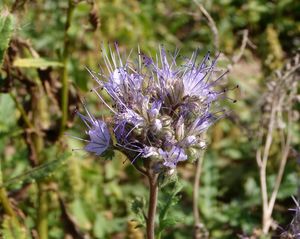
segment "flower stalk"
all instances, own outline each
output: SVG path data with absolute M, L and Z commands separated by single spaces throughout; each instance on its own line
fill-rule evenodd
M 197 164 L 196 169 L 193 188 L 193 205 L 194 225 L 194 239 L 200 239 L 202 238 L 201 231 L 202 226 L 200 217 L 199 208 L 199 194 L 200 180 L 204 158 L 204 153 L 205 152 L 201 151 L 199 156 L 197 160 Z
M 47 239 L 48 237 L 48 201 L 47 197 L 48 197 L 47 193 L 45 190 L 45 182 L 38 182 L 37 187 L 38 185 L 38 204 L 37 223 L 37 229 L 39 237 L 39 238 L 43 239 Z
M 33 112 L 32 123 L 34 127 L 34 133 L 30 135 L 31 139 L 30 139 L 32 146 L 31 154 L 32 162 L 31 160 L 32 167 L 36 167 L 44 163 L 45 159 L 43 156 L 43 151 L 45 143 L 43 136 L 41 123 L 38 117 L 43 114 L 43 104 L 41 99 L 44 94 L 44 90 L 40 84 L 37 84 L 32 90 L 32 98 L 31 105 Z M 44 180 L 40 180 L 42 181 L 37 182 L 37 188 L 38 192 L 37 203 L 36 228 L 40 239 L 48 239 L 48 193 L 45 189 L 47 182 Z
M 152 173 L 148 174 L 149 190 L 149 201 L 148 214 L 146 220 L 146 227 L 147 239 L 154 239 L 155 237 L 155 222 L 157 206 L 158 190 L 158 175 L 156 174 L 150 174 Z

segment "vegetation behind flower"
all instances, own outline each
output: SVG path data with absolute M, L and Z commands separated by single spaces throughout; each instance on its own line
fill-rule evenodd
M 125 52 L 139 45 L 147 56 L 152 56 L 156 65 L 157 44 L 164 43 L 166 49 L 181 48 L 180 55 L 190 57 L 195 49 L 201 49 L 199 63 L 208 50 L 221 53 L 218 59 L 219 67 L 230 69 L 230 74 L 226 75 L 226 88 L 231 89 L 239 85 L 240 89 L 227 92 L 227 97 L 238 100 L 235 105 L 221 96 L 211 111 L 221 117 L 223 108 L 231 109 L 226 116 L 206 132 L 205 154 L 200 164 L 187 160 L 179 162 L 176 167 L 182 187 L 170 183 L 159 191 L 158 213 L 156 228 L 158 233 L 164 228 L 163 238 L 192 238 L 196 226 L 202 237 L 220 238 L 257 237 L 262 234 L 262 206 L 260 173 L 266 172 L 263 182 L 267 185 L 266 218 L 267 226 L 271 225 L 268 235 L 283 236 L 291 221 L 294 213 L 287 210 L 295 205 L 290 196 L 296 192 L 298 186 L 299 130 L 297 92 L 286 84 L 279 86 L 286 76 L 296 84 L 298 71 L 294 60 L 295 50 L 299 48 L 298 31 L 298 1 L 283 0 L 276 2 L 255 0 L 242 2 L 234 1 L 116 1 L 105 0 L 101 1 L 35 1 L 5 0 L 0 2 L 1 15 L 0 28 L 0 57 L 3 64 L 0 73 L 0 147 L 2 179 L 0 196 L 1 232 L 4 236 L 15 235 L 20 239 L 34 237 L 37 233 L 40 238 L 62 238 L 70 235 L 74 238 L 143 238 L 143 231 L 133 219 L 140 219 L 138 223 L 143 223 L 147 203 L 144 198 L 148 196 L 145 178 L 133 166 L 143 166 L 141 162 L 151 162 L 150 158 L 137 158 L 132 164 L 122 152 L 107 150 L 99 157 L 93 157 L 81 150 L 70 153 L 72 149 L 83 148 L 89 143 L 75 140 L 63 135 L 67 128 L 70 135 L 84 137 L 82 132 L 87 129 L 74 112 L 83 112 L 80 99 L 86 98 L 85 103 L 96 119 L 107 123 L 113 145 L 118 143 L 113 131 L 114 115 L 94 93 L 87 92 L 96 85 L 89 79 L 86 67 L 96 70 L 98 64 L 105 68 L 105 62 L 101 62 L 100 42 L 120 42 L 119 51 L 124 64 L 128 56 Z M 273 140 L 269 152 L 267 165 L 262 167 L 259 158 L 265 144 L 268 122 L 272 118 L 275 123 L 271 135 Z M 171 151 L 167 148 L 163 148 L 158 160 L 162 171 L 175 171 L 162 164 Z M 98 88 L 98 92 L 108 105 L 113 106 L 112 99 L 105 90 Z M 277 192 L 277 175 L 280 164 L 285 166 L 280 186 Z M 280 100 L 282 90 L 285 96 L 295 98 L 292 104 Z M 138 50 L 132 53 L 130 64 L 137 65 Z M 297 235 L 297 226 L 290 226 L 290 234 Z M 177 57 L 178 67 L 187 60 L 183 57 Z M 193 185 L 196 175 L 201 175 L 198 186 Z M 195 224 L 196 212 L 192 208 L 200 209 L 198 216 L 199 222 Z M 274 76 L 274 71 L 283 67 L 287 69 Z M 97 123 L 102 132 L 106 132 L 105 124 Z M 140 152 L 131 151 L 130 158 L 134 159 Z M 170 64 L 174 54 L 166 53 Z M 218 85 L 215 91 L 220 92 L 225 89 Z M 140 132 L 133 131 L 127 137 L 132 137 Z M 271 103 L 279 98 L 279 106 Z M 141 73 L 149 72 L 144 65 Z M 270 218 L 270 208 L 274 209 Z M 193 199 L 192 194 L 199 195 Z

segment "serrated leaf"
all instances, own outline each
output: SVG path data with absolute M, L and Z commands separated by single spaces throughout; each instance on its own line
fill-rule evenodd
M 178 219 L 176 218 L 168 218 L 163 220 L 160 222 L 160 224 L 161 228 L 165 228 L 173 226 L 178 222 Z
M 167 198 L 161 206 L 161 209 L 159 215 L 159 225 L 158 232 L 160 233 L 167 227 L 173 225 L 177 222 L 177 219 L 173 217 L 168 217 L 168 212 L 170 208 L 178 203 L 180 199 L 180 195 L 179 197 L 178 194 L 182 188 L 182 184 L 181 186 L 177 181 L 173 182 L 173 189 L 170 190 L 170 192 L 167 192 Z
M 139 198 L 135 198 L 132 203 L 131 206 L 131 210 L 136 214 L 140 213 L 143 209 L 145 205 L 145 200 L 143 198 L 137 197 Z
M 138 197 L 134 199 L 131 205 L 131 211 L 136 215 L 137 219 L 136 221 L 138 222 L 140 226 L 145 226 L 146 221 L 145 223 L 144 213 L 145 203 L 146 205 L 145 199 L 141 197 Z
M 2 228 L 2 238 L 5 239 L 26 239 L 26 236 L 25 229 L 20 226 L 13 218 L 6 216 L 5 216 L 3 221 Z
M 14 17 L 7 11 L 9 10 L 2 10 L 0 14 L 0 66 L 2 65 L 3 59 L 5 52 L 8 47 L 9 42 L 13 32 L 14 26 Z
M 159 215 L 160 220 L 162 220 L 166 217 L 167 213 L 167 212 L 170 208 L 172 206 L 176 205 L 178 202 L 180 197 L 177 194 L 181 191 L 182 187 L 179 183 L 176 182 L 175 181 L 173 190 L 169 193 L 168 197 L 164 204 L 163 203 L 161 211 Z
M 178 180 L 178 175 L 175 173 L 171 175 L 166 176 L 165 173 L 160 173 L 158 179 L 158 184 L 160 188 L 166 187 L 166 186 L 171 184 L 172 183 L 176 183 Z
M 63 65 L 61 62 L 48 60 L 43 58 L 18 58 L 13 62 L 13 66 L 15 67 L 28 68 L 39 68 L 56 67 L 63 67 Z

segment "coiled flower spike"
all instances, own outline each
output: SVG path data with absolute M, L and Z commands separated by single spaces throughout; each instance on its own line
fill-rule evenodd
M 117 142 L 115 146 L 130 156 L 131 163 L 138 159 L 155 161 L 160 168 L 175 168 L 179 162 L 188 160 L 190 149 L 202 150 L 204 144 L 203 134 L 222 114 L 217 115 L 212 108 L 215 103 L 224 92 L 218 92 L 215 88 L 226 73 L 216 69 L 216 58 L 211 62 L 209 53 L 198 63 L 199 51 L 194 52 L 191 58 L 183 59 L 178 57 L 178 51 L 173 55 L 168 56 L 163 47 L 159 48 L 158 55 L 154 59 L 138 51 L 137 60 L 131 60 L 131 55 L 124 61 L 116 44 L 114 52 L 111 48 L 102 50 L 106 69 L 98 73 L 88 70 L 99 86 L 93 89 L 101 101 L 109 108 L 113 115 L 111 127 Z M 91 139 L 85 148 L 88 151 L 100 156 L 108 147 L 111 142 L 108 128 L 104 122 L 96 120 L 88 113 L 88 117 L 78 114 L 89 128 L 88 133 Z M 100 91 L 104 89 L 111 98 L 114 108 L 105 102 Z

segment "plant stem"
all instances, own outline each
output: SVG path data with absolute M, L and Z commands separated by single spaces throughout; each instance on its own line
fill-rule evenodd
M 65 26 L 64 39 L 63 58 L 62 60 L 63 64 L 62 83 L 61 104 L 62 116 L 60 130 L 60 135 L 62 135 L 65 129 L 67 123 L 68 117 L 68 88 L 68 71 L 69 51 L 70 40 L 69 38 L 68 31 L 71 25 L 71 21 L 75 6 L 75 4 L 73 0 L 69 0 L 68 2 L 67 17 Z
M 0 204 L 2 204 L 3 208 L 5 213 L 11 217 L 18 225 L 19 223 L 19 222 L 17 218 L 16 214 L 10 202 L 5 189 L 4 187 L 0 187 Z M 3 185 L 1 163 L 0 161 L 0 184 Z
M 14 211 L 11 205 L 7 196 L 6 191 L 4 188 L 0 188 L 0 201 L 4 209 L 5 213 L 14 218 L 16 218 L 15 212 Z
M 21 114 L 22 117 L 25 123 L 29 129 L 33 129 L 34 127 L 28 117 L 24 109 L 20 103 L 19 103 L 17 99 L 13 94 L 13 93 L 10 92 L 10 95 L 14 102 L 17 108 Z
M 195 174 L 193 190 L 193 206 L 194 224 L 194 239 L 200 239 L 201 237 L 201 233 L 200 229 L 202 225 L 201 226 L 199 211 L 198 205 L 199 199 L 199 195 L 200 177 L 201 175 L 204 156 L 204 151 L 201 151 L 201 152 L 197 161 L 196 173 Z
M 1 189 L 0 187 L 0 204 L 2 204 L 3 208 L 5 213 L 10 216 L 13 221 L 14 221 L 17 226 L 21 227 L 20 223 L 19 222 L 16 214 L 10 202 L 5 189 L 3 186 Z
M 35 128 L 35 133 L 31 135 L 31 139 L 33 148 L 33 156 L 35 157 L 35 161 L 32 166 L 37 167 L 45 162 L 45 159 L 42 152 L 45 144 L 39 120 L 44 111 L 43 105 L 41 99 L 44 94 L 44 92 L 40 85 L 36 85 L 36 86 L 32 91 L 32 104 L 31 106 L 33 110 L 33 124 Z M 42 180 L 37 183 L 38 196 L 37 199 L 37 207 L 36 226 L 39 237 L 39 239 L 48 239 L 48 199 L 47 201 L 48 194 L 46 190 L 45 191 L 46 182 Z
M 209 13 L 204 7 L 204 6 L 197 1 L 195 0 L 192 1 L 198 6 L 198 7 L 202 14 L 206 17 L 208 24 L 208 25 L 211 30 L 213 34 L 213 40 L 215 49 L 219 49 L 219 35 L 217 27 L 215 22 Z
M 37 222 L 37 228 L 38 234 L 40 239 L 47 239 L 48 237 L 48 210 L 47 193 L 45 190 L 43 185 L 46 183 L 42 182 L 38 182 L 38 210 L 37 217 L 38 215 Z
M 262 226 L 263 234 L 267 234 L 269 230 L 269 226 L 271 223 L 271 215 L 269 215 L 268 210 L 269 204 L 267 184 L 266 168 L 267 168 L 268 159 L 273 139 L 272 135 L 274 130 L 275 124 L 275 114 L 276 112 L 275 103 L 273 103 L 271 112 L 270 117 L 266 139 L 262 156 L 261 157 L 261 153 L 259 153 L 259 159 L 260 165 L 259 163 L 260 179 L 261 190 L 262 200 L 263 213 L 262 222 Z
M 158 186 L 158 181 L 157 183 L 158 175 L 154 173 L 152 174 L 148 174 L 149 185 L 150 189 L 149 198 L 149 203 L 147 221 L 147 229 L 146 227 L 147 235 L 147 239 L 154 239 L 155 237 L 155 218 L 157 206 Z
M 41 181 L 37 183 L 38 191 L 38 198 L 37 205 L 38 203 L 37 214 L 37 228 L 38 234 L 40 239 L 48 239 L 48 202 L 47 198 L 48 194 L 46 190 L 45 189 L 46 183 L 45 181 Z M 39 159 L 39 164 L 41 164 L 43 160 L 42 161 L 40 157 Z M 41 152 L 38 149 L 39 155 L 39 157 Z M 37 140 L 42 140 L 42 138 L 41 138 Z

